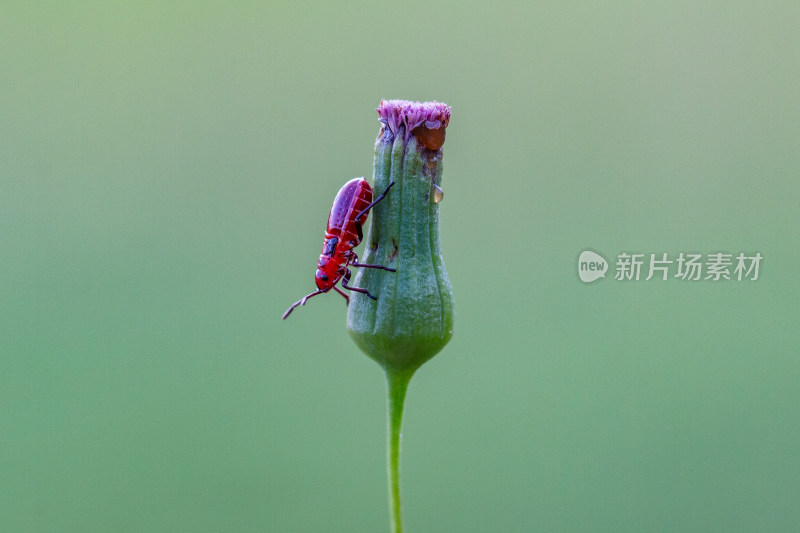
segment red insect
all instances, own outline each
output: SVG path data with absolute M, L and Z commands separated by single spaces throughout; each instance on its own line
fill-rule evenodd
M 364 178 L 355 178 L 346 183 L 339 191 L 333 202 L 326 230 L 322 253 L 319 258 L 315 279 L 318 290 L 306 296 L 288 308 L 281 318 L 286 319 L 295 308 L 306 303 L 309 298 L 334 289 L 349 302 L 349 296 L 335 285 L 340 281 L 343 287 L 352 291 L 362 293 L 374 300 L 376 297 L 370 294 L 367 289 L 348 286 L 351 275 L 348 266 L 375 268 L 395 272 L 395 269 L 383 266 L 358 263 L 358 258 L 353 248 L 357 246 L 363 238 L 362 226 L 366 221 L 369 210 L 384 198 L 394 184 L 393 180 L 378 198 L 372 201 L 372 188 Z

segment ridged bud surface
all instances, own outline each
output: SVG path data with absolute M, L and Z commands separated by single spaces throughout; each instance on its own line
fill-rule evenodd
M 367 288 L 378 300 L 372 300 L 362 294 L 353 293 L 348 310 L 347 327 L 359 348 L 391 373 L 411 373 L 441 350 L 451 338 L 453 331 L 453 293 L 441 255 L 438 220 L 442 173 L 442 146 L 446 127 L 449 121 L 450 110 L 445 104 L 384 101 L 378 109 L 382 124 L 375 146 L 373 190 L 377 196 L 394 180 L 394 185 L 384 200 L 375 205 L 371 212 L 366 245 L 359 262 L 396 268 L 396 272 L 367 268 L 355 268 L 354 286 Z

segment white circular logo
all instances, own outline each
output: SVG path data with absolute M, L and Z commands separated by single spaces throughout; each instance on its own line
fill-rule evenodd
M 604 277 L 608 269 L 608 262 L 601 255 L 589 250 L 584 250 L 580 255 L 578 261 L 578 274 L 581 280 L 586 283 L 590 283 Z

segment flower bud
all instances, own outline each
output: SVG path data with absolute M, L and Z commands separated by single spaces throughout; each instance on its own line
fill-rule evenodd
M 350 301 L 347 319 L 348 330 L 360 349 L 391 373 L 411 373 L 441 350 L 451 338 L 453 329 L 453 293 L 441 256 L 438 221 L 442 173 L 442 147 L 451 109 L 443 103 L 424 103 L 392 100 L 382 102 L 377 110 L 382 124 L 375 146 L 373 190 L 377 196 L 395 181 L 386 198 L 372 208 L 366 245 L 360 263 L 393 267 L 396 272 L 372 268 L 356 268 L 353 286 L 365 288 L 378 299 L 373 300 L 362 294 L 354 293 Z

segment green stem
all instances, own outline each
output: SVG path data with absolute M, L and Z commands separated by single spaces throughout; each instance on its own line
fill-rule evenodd
M 400 460 L 404 401 L 408 385 L 413 372 L 394 372 L 388 369 L 386 373 L 387 385 L 387 458 L 389 500 L 391 529 L 392 533 L 402 533 L 401 489 L 400 484 Z

